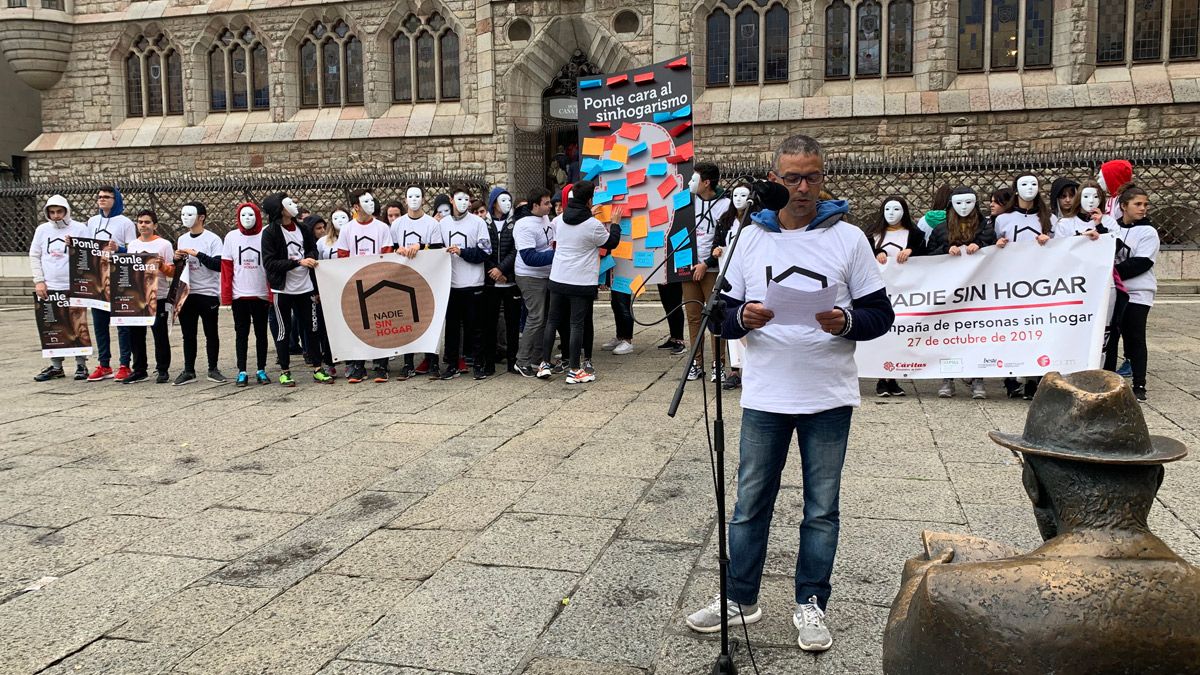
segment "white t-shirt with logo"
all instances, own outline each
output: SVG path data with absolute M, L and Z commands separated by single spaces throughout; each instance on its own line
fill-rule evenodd
M 906 248 L 908 243 L 909 231 L 903 227 L 895 230 L 887 230 L 878 246 L 886 254 L 889 259 L 893 259 Z
M 731 202 L 728 198 L 720 197 L 715 197 L 711 200 L 704 200 L 697 195 L 693 195 L 693 203 L 695 222 L 696 255 L 695 262 L 699 263 L 704 261 L 710 256 L 717 227 L 722 215 L 731 207 Z
M 173 265 L 174 249 L 169 240 L 157 236 L 148 242 L 136 239 L 127 245 L 127 251 L 131 253 L 149 253 L 158 255 L 161 259 L 158 270 L 157 289 L 159 299 L 166 298 L 172 281 L 172 276 L 164 272 L 163 265 Z
M 556 241 L 555 254 L 549 278 L 553 282 L 577 286 L 597 286 L 600 266 L 599 246 L 607 241 L 610 235 L 608 227 L 593 217 L 574 225 L 566 224 L 559 215 L 554 222 Z
M 97 214 L 89 218 L 87 222 L 88 231 L 87 238 L 105 241 L 116 241 L 119 246 L 124 246 L 137 238 L 136 225 L 128 217 L 121 215 L 107 217 Z
M 268 297 L 267 281 L 261 258 L 261 231 L 253 235 L 245 235 L 238 229 L 233 229 L 225 237 L 222 258 L 231 262 L 233 271 L 232 286 L 232 294 L 234 299 L 254 297 L 264 299 Z
M 784 285 L 803 290 L 816 290 L 822 287 L 821 281 L 808 275 L 823 277 L 826 284 L 838 284 L 837 306 L 850 309 L 853 297 L 861 297 L 885 288 L 871 246 L 861 229 L 840 221 L 829 228 L 790 230 L 772 233 L 753 223 L 743 228 L 726 277 L 732 288 L 727 295 L 738 300 L 762 302 L 765 297 L 768 275 Z M 808 414 L 860 403 L 855 342 L 823 332 L 818 328 L 799 325 L 768 325 L 747 333 L 741 402 L 743 408 L 785 414 Z
M 1160 247 L 1160 237 L 1154 226 L 1142 225 L 1127 228 L 1122 222 L 1114 231 L 1118 239 L 1116 249 L 1115 262 L 1119 264 L 1133 257 L 1148 258 L 1155 264 Z M 1154 266 L 1139 275 L 1122 280 L 1129 295 L 1129 303 L 1147 306 L 1153 306 L 1157 288 L 1157 283 Z
M 330 243 L 325 236 L 323 236 L 317 239 L 316 243 L 318 251 L 318 258 L 321 260 L 327 260 L 337 258 L 337 242 Z
M 49 290 L 68 290 L 70 286 L 69 261 L 69 248 L 66 241 L 67 237 L 89 238 L 89 231 L 86 225 L 69 219 L 65 227 L 59 228 L 52 222 L 45 222 L 37 227 L 29 250 L 30 255 L 38 257 L 41 263 L 44 280 Z
M 352 219 L 340 232 L 337 248 L 348 252 L 350 257 L 379 254 L 383 253 L 385 248 L 393 248 L 393 243 L 390 226 L 377 219 L 364 224 Z
M 307 267 L 299 266 L 287 271 L 285 282 L 285 288 L 281 289 L 274 288 L 270 289 L 277 293 L 283 293 L 289 295 L 299 295 L 313 292 L 313 286 L 310 271 Z M 304 259 L 303 234 L 298 227 L 290 231 L 284 227 L 280 227 L 287 251 L 288 260 L 298 261 Z
M 995 229 L 997 238 L 1006 238 L 1009 242 L 1026 241 L 1035 241 L 1042 232 L 1042 228 L 1037 215 L 1033 213 L 1025 214 L 1018 211 L 1013 211 L 998 215 L 995 220 Z M 1051 229 L 1050 237 L 1054 237 L 1054 230 Z
M 414 245 L 418 245 L 423 248 L 432 243 L 441 243 L 440 236 L 440 228 L 437 220 L 427 214 L 415 219 L 405 214 L 392 223 L 390 228 L 392 239 L 396 248 L 402 248 Z
M 456 221 L 452 216 L 444 217 L 439 223 L 442 240 L 447 247 L 456 246 L 463 248 L 476 247 L 490 249 L 490 235 L 485 221 L 473 214 L 468 213 Z M 484 285 L 485 267 L 483 263 L 469 263 L 457 255 L 451 257 L 452 266 L 451 288 L 472 288 Z
M 555 224 L 547 217 L 528 216 L 516 221 L 513 234 L 515 247 L 517 253 L 514 269 L 515 275 L 524 277 L 549 278 L 551 266 L 533 267 L 526 265 L 520 255 L 520 250 L 533 249 L 540 253 L 550 250 L 555 239 Z
M 210 269 L 201 264 L 197 257 L 189 255 L 186 260 L 188 271 L 188 279 L 189 293 L 193 294 L 220 297 L 220 271 Z M 204 229 L 198 236 L 188 232 L 180 236 L 177 243 L 180 249 L 193 249 L 210 257 L 220 259 L 223 253 L 223 242 L 217 234 Z

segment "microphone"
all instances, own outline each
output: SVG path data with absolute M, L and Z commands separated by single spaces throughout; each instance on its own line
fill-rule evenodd
M 751 184 L 751 199 L 755 204 L 772 211 L 777 211 L 785 207 L 790 200 L 790 192 L 782 185 L 775 182 L 756 180 Z

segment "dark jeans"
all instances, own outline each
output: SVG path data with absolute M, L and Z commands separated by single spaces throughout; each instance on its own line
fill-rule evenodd
M 559 345 L 565 360 L 568 345 L 570 344 L 571 326 L 571 303 L 562 303 L 559 308 L 559 323 L 558 327 Z M 594 339 L 594 312 L 589 308 L 585 322 L 583 332 L 583 360 L 591 360 L 593 355 Z M 549 296 L 547 302 L 547 311 L 549 311 Z M 594 298 L 589 301 L 594 302 Z
M 205 337 L 207 361 L 209 370 L 217 369 L 219 361 L 219 334 L 218 323 L 220 300 L 215 296 L 189 294 L 178 313 L 178 321 L 180 325 L 183 339 L 184 371 L 194 372 L 198 348 L 198 325 L 202 320 Z
M 267 301 L 255 298 L 233 299 L 232 306 L 235 330 L 235 348 L 238 372 L 247 372 L 247 362 L 248 340 L 252 324 L 254 329 L 256 344 L 256 370 L 265 370 L 268 351 L 267 335 L 270 304 Z
M 273 296 L 273 308 L 276 315 L 276 322 L 280 329 L 275 341 L 278 362 L 283 371 L 290 370 L 291 346 L 297 344 L 312 347 L 311 333 L 312 300 L 309 294 L 290 295 L 276 292 Z M 296 324 L 300 326 L 300 334 L 299 338 L 289 333 Z M 310 363 L 317 357 L 306 351 L 306 358 Z
M 543 344 L 544 353 L 553 353 L 554 343 L 560 323 L 564 320 L 564 313 L 569 312 L 570 327 L 567 357 L 571 369 L 579 369 L 581 365 L 580 355 L 584 348 L 585 339 L 589 338 L 587 331 L 588 316 L 592 310 L 594 298 L 580 295 L 566 295 L 551 291 L 550 296 L 550 306 Z
M 1127 292 L 1114 288 L 1114 303 L 1112 315 L 1106 328 L 1103 348 L 1104 360 L 1103 369 L 1115 372 L 1117 368 L 1118 346 L 1120 339 L 1120 325 L 1129 302 L 1129 297 Z
M 1124 351 L 1130 362 L 1133 372 L 1132 386 L 1145 388 L 1148 356 L 1146 331 L 1150 306 L 1130 302 L 1126 306 L 1117 332 L 1110 337 L 1110 351 L 1106 358 L 1106 368 L 1110 359 L 1115 368 L 1118 338 L 1122 338 L 1125 346 Z
M 616 326 L 616 337 L 623 340 L 632 341 L 634 328 L 634 319 L 632 311 L 632 295 L 615 291 L 610 291 L 610 305 L 613 312 Z
M 444 361 L 448 367 L 457 367 L 458 359 L 463 356 L 471 356 L 477 365 L 483 365 L 480 349 L 480 333 L 481 315 L 484 287 L 473 287 L 471 288 L 451 288 L 448 299 L 444 342 Z
M 100 366 L 109 367 L 111 356 L 110 326 L 111 316 L 109 312 L 97 309 L 91 309 L 93 327 Z M 131 361 L 131 349 L 129 339 L 128 327 L 120 326 L 116 328 L 118 340 L 119 352 L 119 364 L 129 367 Z
M 485 288 L 485 314 L 482 335 L 484 343 L 482 349 L 485 367 L 490 369 L 495 367 L 495 358 L 497 347 L 497 324 L 500 312 L 503 311 L 505 334 L 505 358 L 509 366 L 515 365 L 519 344 L 519 327 L 522 299 L 520 290 L 517 286 L 505 287 L 490 286 Z
M 683 298 L 683 288 L 680 282 L 671 283 L 658 285 L 660 301 L 666 315 L 671 339 L 682 340 L 685 320 L 684 312 L 680 308 Z
M 151 328 L 154 341 L 154 349 L 156 361 L 156 371 L 163 373 L 168 372 L 171 364 L 171 349 L 169 341 L 167 302 L 157 302 L 155 321 Z M 132 371 L 137 372 L 148 372 L 146 340 L 146 326 L 127 326 L 132 354 Z
M 737 502 L 728 528 L 730 557 L 728 576 L 729 599 L 745 604 L 757 603 L 767 548 L 769 530 L 784 468 L 794 435 L 798 441 L 803 483 L 803 518 L 799 528 L 800 540 L 795 573 L 795 600 L 805 604 L 811 596 L 816 596 L 820 607 L 825 608 L 831 591 L 830 583 L 840 528 L 839 498 L 841 478 L 853 408 L 846 406 L 811 414 L 783 414 L 743 409 L 739 456 Z

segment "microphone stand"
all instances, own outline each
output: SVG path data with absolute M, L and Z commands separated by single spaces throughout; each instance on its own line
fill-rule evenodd
M 732 659 L 729 648 L 729 629 L 726 608 L 728 600 L 727 591 L 727 575 L 729 563 L 725 517 L 725 473 L 724 469 L 725 443 L 722 393 L 723 377 L 723 349 L 718 345 L 715 356 L 716 381 L 715 392 L 715 415 L 713 421 L 713 438 L 716 468 L 715 486 L 718 532 L 720 623 L 721 651 L 711 671 L 711 675 L 736 675 L 738 671 Z M 728 286 L 725 280 L 729 264 L 720 267 L 712 292 L 703 307 L 701 325 L 697 335 L 691 346 L 667 413 L 671 417 L 676 416 L 687 382 L 687 374 L 709 331 L 709 319 L 718 308 L 723 316 L 725 303 L 719 296 Z M 746 223 L 741 226 L 722 256 L 730 260 Z

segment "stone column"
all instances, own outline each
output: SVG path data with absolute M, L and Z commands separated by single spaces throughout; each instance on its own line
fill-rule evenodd
M 660 62 L 677 56 L 680 52 L 681 36 L 685 24 L 692 25 L 690 8 L 685 12 L 681 7 L 681 0 L 657 0 L 653 4 L 653 43 L 652 62 Z M 692 38 L 703 40 L 703 34 Z
M 957 73 L 958 0 L 918 0 L 914 7 L 914 23 L 913 72 L 916 88 L 920 91 L 941 91 L 949 88 Z
M 1087 0 L 1053 0 L 1053 35 L 1052 58 L 1056 79 L 1059 84 L 1085 84 L 1095 70 L 1097 7 L 1098 3 Z

